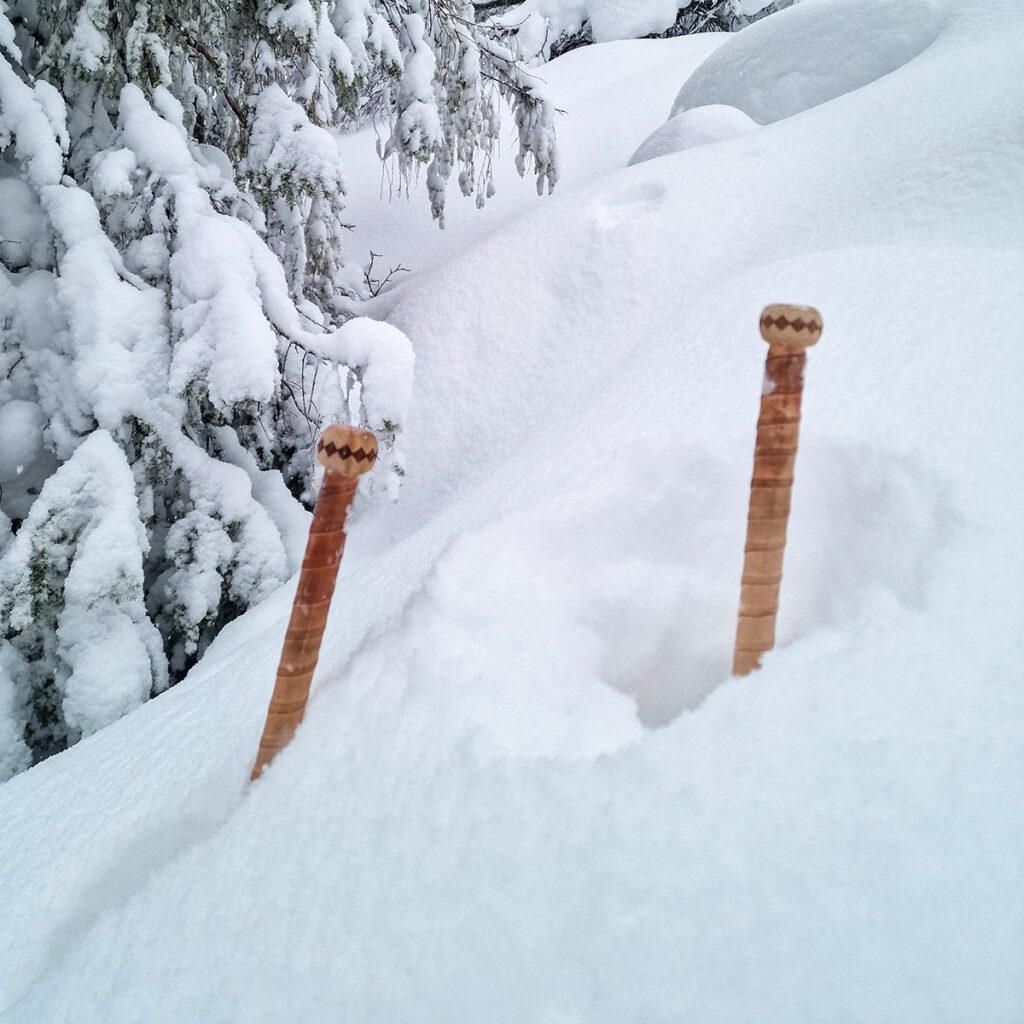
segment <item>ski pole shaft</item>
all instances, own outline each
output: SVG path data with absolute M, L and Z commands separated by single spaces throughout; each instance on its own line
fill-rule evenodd
M 333 425 L 325 429 L 317 443 L 317 458 L 326 470 L 316 503 L 295 597 L 282 651 L 274 689 L 251 777 L 257 779 L 267 764 L 289 743 L 303 717 L 344 547 L 346 518 L 358 485 L 359 477 L 373 467 L 377 454 L 377 440 L 369 431 L 341 425 Z
M 761 337 L 769 344 L 758 423 L 733 666 L 733 675 L 746 675 L 760 666 L 762 654 L 773 648 L 794 470 L 797 451 L 806 349 L 817 342 L 823 329 L 821 313 L 810 307 L 772 304 L 763 310 L 760 321 Z

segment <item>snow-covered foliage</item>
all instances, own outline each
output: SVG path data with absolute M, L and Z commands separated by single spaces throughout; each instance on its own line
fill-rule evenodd
M 493 16 L 489 22 L 524 61 L 531 62 L 550 59 L 583 45 L 648 36 L 669 37 L 706 32 L 733 31 L 793 4 L 797 0 L 525 0 Z M 499 0 L 481 4 L 484 9 L 494 6 L 504 7 Z
M 290 568 L 284 538 L 296 513 L 263 474 L 279 471 L 293 497 L 309 502 L 314 489 L 310 443 L 324 420 L 360 421 L 378 433 L 385 454 L 376 489 L 394 495 L 404 469 L 395 441 L 405 424 L 413 360 L 406 337 L 354 314 L 366 292 L 362 269 L 343 263 L 345 182 L 338 133 L 375 117 L 389 135 L 383 149 L 407 182 L 425 166 L 433 215 L 443 220 L 446 184 L 455 174 L 462 194 L 488 197 L 503 98 L 517 126 L 520 173 L 532 168 L 542 189 L 552 188 L 558 176 L 551 105 L 503 46 L 473 24 L 468 5 L 411 0 L 291 0 L 281 3 L 102 0 L 0 0 L 0 552 L 0 574 L 12 587 L 0 603 L 0 730 L 25 737 L 34 759 L 45 757 L 182 676 L 221 627 L 284 580 Z M 144 532 L 102 577 L 77 564 L 94 561 L 93 520 L 111 507 Z M 87 663 L 99 663 L 89 637 L 109 627 L 104 656 L 130 664 L 131 684 L 102 695 Z M 108 501 L 76 484 L 91 465 L 119 489 Z M 24 761 L 20 748 L 0 739 L 0 777 Z M 98 584 L 93 622 L 75 618 L 89 579 Z M 99 431 L 106 439 L 103 457 L 82 443 Z M 154 625 L 163 638 L 162 653 L 152 643 Z
M 139 515 L 134 480 L 122 450 L 105 430 L 95 430 L 80 444 L 70 459 L 48 479 L 0 567 L 0 611 L 13 634 L 5 648 L 9 673 L 14 665 L 15 685 L 22 690 L 19 703 L 29 709 L 24 738 L 31 750 L 58 750 L 116 719 L 167 685 L 167 671 L 159 633 L 146 614 L 143 569 L 148 543 Z

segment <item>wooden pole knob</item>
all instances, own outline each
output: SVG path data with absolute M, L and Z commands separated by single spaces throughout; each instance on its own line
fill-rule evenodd
M 779 304 L 766 307 L 760 317 L 761 336 L 769 343 L 757 430 L 733 668 L 734 675 L 745 675 L 759 667 L 762 655 L 774 646 L 779 594 L 796 456 L 797 452 L 806 349 L 817 342 L 822 332 L 823 320 L 814 308 Z
M 370 431 L 340 424 L 334 424 L 326 428 L 319 437 L 316 447 L 317 459 L 328 473 L 337 473 L 349 477 L 358 477 L 371 469 L 376 461 L 378 452 L 377 439 Z
M 377 456 L 377 440 L 369 431 L 338 424 L 325 428 L 316 444 L 317 458 L 325 469 L 324 479 L 316 503 L 295 597 L 267 716 L 251 777 L 257 779 L 267 764 L 287 745 L 303 718 L 344 547 L 346 518 L 358 485 L 359 477 L 372 468 Z
M 823 325 L 821 314 L 815 308 L 783 304 L 774 304 L 766 307 L 762 312 L 759 325 L 762 338 L 772 346 L 792 352 L 800 352 L 817 343 L 821 336 Z

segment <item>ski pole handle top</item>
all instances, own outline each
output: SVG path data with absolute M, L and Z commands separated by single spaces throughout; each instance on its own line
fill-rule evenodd
M 763 339 L 772 347 L 780 348 L 793 353 L 802 351 L 816 343 L 821 336 L 823 323 L 821 314 L 812 307 L 783 304 L 775 304 L 764 307 L 760 320 L 760 332 Z
M 339 424 L 335 424 L 327 427 L 319 437 L 316 447 L 317 459 L 327 472 L 331 472 L 350 477 L 356 477 L 369 471 L 377 460 L 378 446 L 375 436 L 369 431 L 354 427 Z

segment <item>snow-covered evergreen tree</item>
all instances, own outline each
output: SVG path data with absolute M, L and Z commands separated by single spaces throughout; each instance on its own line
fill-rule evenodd
M 148 617 L 144 600 L 144 556 L 149 543 L 140 519 L 133 476 L 124 454 L 105 430 L 95 430 L 48 480 L 0 566 L 0 608 L 12 631 L 5 660 L 20 694 L 15 704 L 24 720 L 18 723 L 31 750 L 44 754 L 57 751 L 108 723 L 167 686 L 167 667 L 159 633 Z
M 215 5 L 181 0 L 0 0 L 0 636 L 0 779 L 107 723 L 188 670 L 222 626 L 288 576 L 280 498 L 312 498 L 310 443 L 326 417 L 360 421 L 376 431 L 389 451 L 376 475 L 387 491 L 397 485 L 402 463 L 394 448 L 409 396 L 413 355 L 401 333 L 357 316 L 362 273 L 344 266 L 340 241 L 346 185 L 334 134 L 371 116 L 390 119 L 385 151 L 407 177 L 425 165 L 432 209 L 442 220 L 446 183 L 455 174 L 461 191 L 483 201 L 493 189 L 490 170 L 502 98 L 511 106 L 520 141 L 519 166 L 532 165 L 542 190 L 557 180 L 551 106 L 505 48 L 474 23 L 470 4 L 456 0 L 231 0 Z

